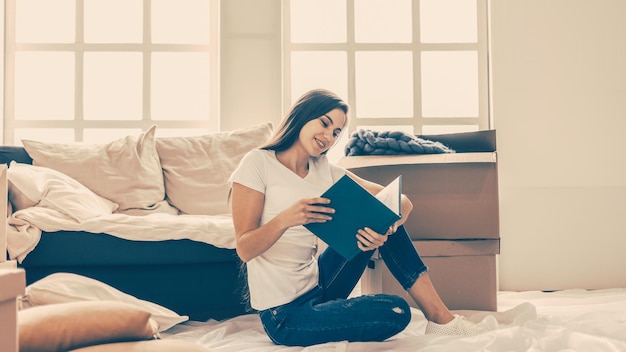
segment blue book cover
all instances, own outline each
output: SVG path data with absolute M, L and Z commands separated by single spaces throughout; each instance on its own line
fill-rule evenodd
M 332 200 L 327 206 L 335 209 L 332 220 L 322 223 L 314 223 L 303 225 L 346 259 L 351 260 L 362 251 L 358 248 L 356 235 L 358 230 L 363 228 L 368 227 L 379 233 L 383 234 L 387 232 L 388 228 L 401 218 L 401 176 L 398 177 L 376 195 L 372 194 L 347 175 L 344 175 L 320 196 Z

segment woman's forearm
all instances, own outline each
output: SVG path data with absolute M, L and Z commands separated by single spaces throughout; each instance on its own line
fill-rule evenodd
M 262 254 L 274 245 L 274 244 L 284 233 L 288 228 L 288 226 L 283 225 L 279 215 L 265 224 L 246 232 L 237 237 L 236 252 L 243 262 L 247 262 Z

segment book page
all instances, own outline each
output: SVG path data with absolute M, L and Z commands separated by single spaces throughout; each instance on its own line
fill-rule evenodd
M 401 180 L 401 174 L 378 193 L 374 196 L 380 201 L 397 214 L 401 216 L 401 191 L 402 187 Z

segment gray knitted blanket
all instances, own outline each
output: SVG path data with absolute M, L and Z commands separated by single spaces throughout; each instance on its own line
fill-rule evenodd
M 400 131 L 383 131 L 381 132 L 361 129 L 353 132 L 346 146 L 345 151 L 345 156 L 372 155 L 392 155 L 415 154 L 431 154 L 454 153 L 454 150 L 439 142 L 428 140 Z

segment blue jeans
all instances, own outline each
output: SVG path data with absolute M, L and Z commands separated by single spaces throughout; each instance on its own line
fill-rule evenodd
M 259 312 L 261 321 L 267 334 L 274 343 L 289 346 L 304 346 L 337 341 L 382 341 L 402 331 L 410 323 L 411 314 L 409 304 L 399 296 L 383 294 L 367 295 L 347 299 L 367 266 L 374 251 L 362 252 L 349 262 L 332 249 L 328 248 L 319 257 L 319 282 L 318 286 L 289 303 Z M 427 269 L 413 245 L 405 229 L 401 225 L 395 234 L 389 236 L 385 244 L 377 249 L 390 271 L 406 291 L 414 284 L 414 283 Z

